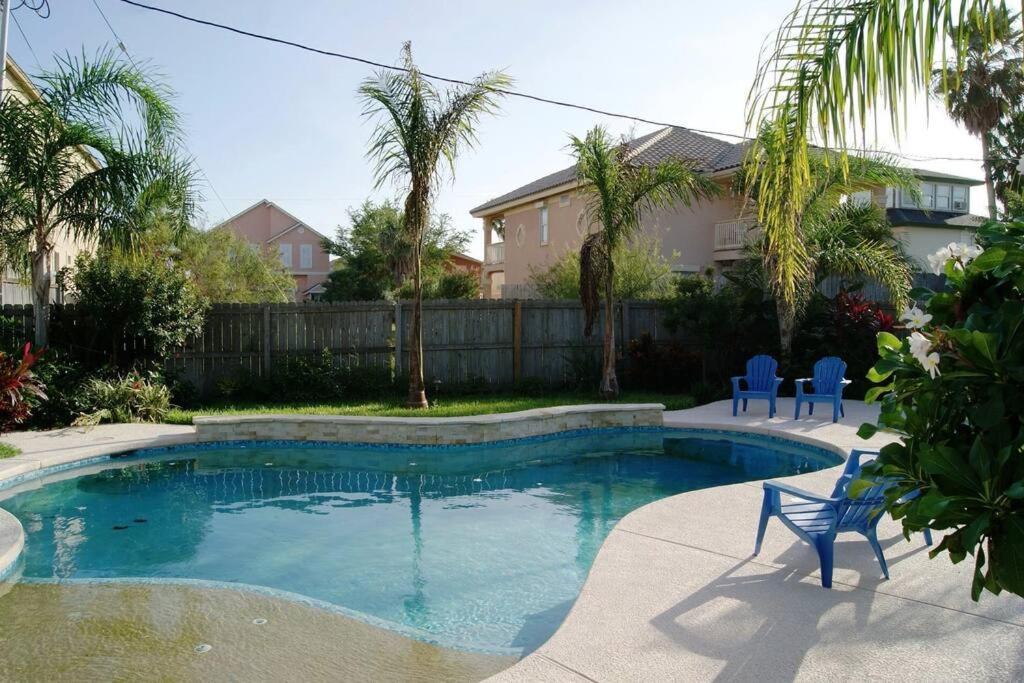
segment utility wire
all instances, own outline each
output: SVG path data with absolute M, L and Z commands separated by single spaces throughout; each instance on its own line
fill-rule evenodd
M 251 31 L 132 0 L 118 0 L 123 3 L 145 10 L 167 15 L 184 21 L 325 56 L 351 61 L 383 69 L 407 73 L 409 69 L 361 57 L 315 47 L 294 41 Z M 747 135 L 695 128 L 679 124 L 659 121 L 635 115 L 619 113 L 593 107 L 502 88 L 489 88 L 492 92 L 511 97 L 515 97 L 555 106 L 589 112 L 603 116 L 622 119 L 664 127 L 679 128 L 702 134 L 732 138 L 745 141 L 754 139 Z M 962 161 L 983 162 L 982 158 L 968 157 L 915 155 L 868 148 L 847 148 L 850 152 L 877 153 L 914 161 Z M 432 80 L 458 85 L 471 86 L 473 82 L 421 71 L 420 75 Z M 1001 158 L 990 158 L 990 160 L 1004 160 Z
M 233 214 L 227 207 L 224 201 L 208 175 L 199 163 L 197 158 L 193 152 L 188 147 L 187 143 L 183 138 L 182 143 L 186 150 L 191 156 L 196 166 L 206 183 L 210 188 L 225 212 L 225 218 L 229 218 Z M 127 49 L 125 44 L 109 20 L 96 0 L 92 1 L 104 22 L 117 42 L 118 47 L 126 56 L 135 68 L 142 72 L 141 68 L 137 63 Z
M 41 69 L 39 58 L 30 42 L 21 25 L 20 22 L 15 14 L 11 13 L 10 15 L 14 22 L 17 29 L 33 58 L 37 69 Z

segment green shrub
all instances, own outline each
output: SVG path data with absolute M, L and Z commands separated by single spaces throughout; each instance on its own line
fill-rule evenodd
M 619 248 L 615 255 L 614 294 L 617 299 L 661 299 L 671 295 L 676 277 L 672 272 L 670 263 L 662 253 L 660 241 L 655 238 L 640 236 L 630 243 Z M 530 282 L 542 297 L 552 299 L 579 299 L 580 260 L 578 251 L 570 251 L 546 268 L 531 268 Z
M 891 478 L 897 482 L 888 496 L 887 508 L 907 534 L 927 528 L 947 534 L 930 555 L 947 554 L 954 564 L 972 555 L 975 563 L 971 595 L 976 601 L 983 590 L 1024 595 L 1024 435 L 1024 222 L 1006 225 L 989 223 L 977 232 L 984 251 L 953 244 L 940 259 L 948 282 L 944 292 L 915 292 L 915 298 L 924 301 L 925 310 L 910 310 L 903 315 L 914 332 L 905 340 L 884 332 L 878 335 L 879 360 L 870 373 L 870 380 L 886 383 L 867 392 L 869 400 L 881 396 L 880 426 L 901 434 L 900 442 L 884 447 L 871 473 Z M 861 436 L 872 436 L 880 427 L 868 424 L 861 426 Z
M 630 340 L 626 347 L 628 360 L 624 386 L 630 390 L 639 390 L 680 392 L 689 390 L 692 385 L 700 380 L 700 355 L 690 350 L 680 343 L 656 344 L 650 334 L 645 333 L 638 339 Z
M 174 349 L 201 332 L 208 304 L 197 292 L 188 273 L 154 256 L 123 256 L 105 249 L 94 256 L 84 254 L 77 259 L 68 291 L 76 299 L 82 325 L 76 332 L 75 345 L 87 345 L 103 355 L 104 364 L 128 368 L 142 361 L 160 361 Z
M 154 375 L 146 376 L 136 373 L 131 373 L 122 377 L 108 380 L 96 378 L 92 378 L 85 383 L 82 400 L 86 407 L 73 424 L 90 426 L 104 422 L 121 423 L 150 422 L 160 422 L 165 419 L 170 408 L 170 390 Z

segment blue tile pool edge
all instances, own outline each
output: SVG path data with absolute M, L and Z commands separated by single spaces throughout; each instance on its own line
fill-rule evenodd
M 198 451 L 258 448 L 304 448 L 328 450 L 339 448 L 370 451 L 391 450 L 397 448 L 419 451 L 468 450 L 542 442 L 593 434 L 660 433 L 710 437 L 724 440 L 735 439 L 737 435 L 805 450 L 836 465 L 841 464 L 844 458 L 837 451 L 798 440 L 750 431 L 687 427 L 635 426 L 627 427 L 588 428 L 471 444 L 423 444 L 379 443 L 303 440 L 231 440 L 196 442 L 128 450 L 90 457 L 66 463 L 44 467 L 0 480 L 0 491 L 53 474 L 106 461 L 142 459 L 185 451 Z

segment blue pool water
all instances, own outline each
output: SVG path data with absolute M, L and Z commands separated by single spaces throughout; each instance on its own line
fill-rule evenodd
M 308 596 L 443 645 L 485 651 L 522 653 L 536 648 L 554 632 L 573 603 L 601 544 L 618 519 L 646 503 L 675 493 L 748 480 L 787 475 L 835 465 L 840 459 L 821 450 L 774 441 L 681 430 L 602 430 L 499 444 L 455 447 L 374 447 L 354 445 L 250 444 L 164 450 L 52 474 L 0 493 L 0 505 L 21 519 L 27 535 L 23 574 L 27 579 L 181 578 L 249 584 Z

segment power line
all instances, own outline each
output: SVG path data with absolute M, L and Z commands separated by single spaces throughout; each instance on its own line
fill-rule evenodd
M 228 217 L 232 215 L 230 211 L 208 175 L 199 163 L 197 157 L 189 148 L 186 141 L 183 138 L 182 143 L 186 151 L 191 155 L 196 167 L 222 207 Z M 120 50 L 125 54 L 128 59 L 137 70 L 142 70 L 127 49 L 125 44 L 109 20 L 96 0 L 92 1 L 102 19 L 114 37 Z
M 11 17 L 14 21 L 16 27 L 32 56 L 36 65 L 36 68 L 41 68 L 40 62 L 38 56 L 33 48 L 16 15 L 11 13 Z
M 162 14 L 192 23 L 233 33 L 247 37 L 290 47 L 324 56 L 346 60 L 383 69 L 407 73 L 408 69 L 366 58 L 315 47 L 291 40 L 259 33 L 212 21 L 132 0 L 120 0 L 120 2 L 145 10 Z M 491 87 L 491 91 L 502 95 L 524 99 L 560 107 L 583 111 L 600 115 L 663 127 L 680 128 L 702 134 L 733 138 L 744 141 L 753 140 L 747 135 L 689 127 L 681 124 L 658 121 L 640 116 L 609 111 L 593 107 L 502 88 Z M 866 153 L 878 153 L 913 161 L 961 161 L 982 162 L 983 158 L 918 155 L 867 148 L 851 148 L 847 151 Z M 457 85 L 472 86 L 473 82 L 421 71 L 419 75 L 432 80 Z M 990 158 L 990 160 L 1004 160 L 1001 158 Z

